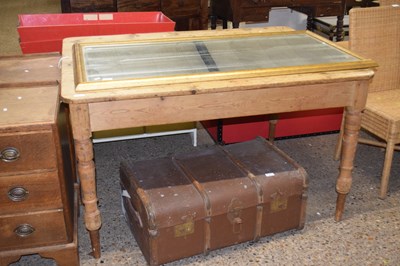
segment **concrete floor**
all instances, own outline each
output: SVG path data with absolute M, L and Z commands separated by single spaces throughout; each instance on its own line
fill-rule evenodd
M 347 198 L 343 222 L 337 222 L 333 220 L 336 200 L 335 183 L 338 171 L 338 163 L 331 158 L 336 141 L 337 133 L 318 136 L 296 138 L 276 141 L 276 145 L 305 168 L 309 175 L 309 184 L 306 223 L 304 230 L 294 230 L 263 238 L 257 242 L 249 242 L 214 251 L 207 255 L 200 255 L 174 262 L 168 265 L 324 265 L 400 265 L 400 171 L 400 155 L 397 151 L 395 155 L 389 194 L 386 200 L 377 199 L 384 153 L 383 149 L 360 145 L 357 154 L 351 191 Z M 134 140 L 95 144 L 95 154 L 97 169 L 98 193 L 103 222 L 101 230 L 102 256 L 98 261 L 89 255 L 90 247 L 88 235 L 83 225 L 82 216 L 79 220 L 79 245 L 81 265 L 146 265 L 144 258 L 133 237 L 125 221 L 121 210 L 119 180 L 119 165 L 122 160 L 137 160 L 161 157 L 208 147 L 214 145 L 206 133 L 200 129 L 198 148 L 193 148 L 189 134 Z M 38 256 L 29 256 L 12 265 L 53 265 L 53 260 L 44 261 Z

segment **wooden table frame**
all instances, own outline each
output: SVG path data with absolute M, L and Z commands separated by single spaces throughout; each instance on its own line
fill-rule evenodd
M 183 122 L 286 112 L 339 107 L 344 107 L 346 111 L 341 162 L 336 188 L 338 194 L 337 198 L 335 220 L 340 221 L 343 215 L 346 196 L 350 192 L 353 165 L 361 119 L 361 114 L 366 102 L 369 82 L 375 73 L 371 66 L 357 69 L 335 71 L 267 76 L 221 80 L 207 80 L 203 82 L 193 82 L 152 86 L 144 86 L 137 89 L 101 89 L 94 91 L 75 92 L 73 45 L 80 42 L 105 42 L 117 39 L 122 41 L 136 39 L 136 35 L 122 35 L 109 37 L 79 37 L 64 40 L 62 67 L 62 99 L 70 105 L 70 116 L 73 132 L 83 203 L 85 207 L 85 224 L 90 234 L 93 254 L 96 259 L 100 257 L 100 245 L 99 232 L 101 221 L 96 190 L 95 165 L 91 135 L 93 131 Z M 140 36 L 144 39 L 157 37 L 174 36 L 192 37 L 215 34 L 215 31 L 194 31 L 190 32 L 159 33 Z M 219 31 L 221 35 L 237 32 L 283 31 L 288 29 L 280 27 L 261 29 L 240 29 Z

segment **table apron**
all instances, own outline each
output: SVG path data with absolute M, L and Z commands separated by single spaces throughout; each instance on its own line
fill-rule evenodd
M 366 86 L 359 86 L 363 81 L 341 82 L 284 87 L 264 88 L 249 90 L 219 92 L 203 94 L 157 97 L 149 98 L 89 103 L 90 125 L 92 131 L 96 131 L 132 127 L 168 124 L 192 121 L 200 121 L 220 118 L 239 117 L 264 114 L 288 112 L 359 105 L 362 109 L 365 105 Z M 360 101 L 359 94 L 365 95 L 364 100 Z

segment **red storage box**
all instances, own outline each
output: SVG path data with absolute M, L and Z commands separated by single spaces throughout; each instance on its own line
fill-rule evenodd
M 114 13 L 110 13 L 81 13 L 59 14 L 27 14 L 19 15 L 19 25 L 17 29 L 20 37 L 20 45 L 23 53 L 62 52 L 62 39 L 69 37 L 124 34 L 173 31 L 176 23 L 160 12 L 122 12 Z
M 329 109 L 306 111 L 287 113 L 278 114 L 278 121 L 276 127 L 275 138 L 283 137 L 296 136 L 336 131 L 340 129 L 343 111 L 343 108 L 333 108 Z M 221 131 L 218 130 L 218 124 L 217 120 L 203 121 L 202 124 L 215 141 L 222 142 L 227 144 L 232 143 L 241 142 L 253 139 L 258 136 L 268 138 L 269 127 L 268 116 L 264 115 L 258 116 L 224 119 L 223 119 L 220 127 Z

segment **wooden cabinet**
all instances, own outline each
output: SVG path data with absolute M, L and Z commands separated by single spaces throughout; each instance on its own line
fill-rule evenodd
M 62 13 L 71 12 L 133 12 L 160 11 L 172 20 L 176 22 L 175 30 L 193 30 L 208 29 L 208 0 L 92 0 L 88 1 L 80 0 L 61 0 L 62 8 Z
M 76 181 L 71 141 L 67 116 L 67 106 L 59 102 L 59 87 L 54 79 L 54 84 L 41 85 L 40 82 L 32 82 L 30 86 L 16 86 L 0 84 L 0 217 L 0 266 L 19 260 L 20 256 L 37 253 L 42 256 L 55 259 L 58 265 L 79 265 L 79 261 L 76 230 L 77 206 L 76 194 L 74 187 Z M 4 60 L 12 61 L 26 71 L 35 69 L 37 65 L 24 64 L 38 58 L 30 56 L 32 57 L 8 58 Z M 5 66 L 0 59 L 0 69 Z M 43 65 L 44 70 L 49 65 Z M 14 71 L 20 69 L 16 67 Z
M 233 27 L 235 28 L 239 27 L 239 23 L 248 21 L 259 22 L 267 22 L 269 18 L 269 12 L 272 7 L 288 7 L 309 15 L 308 23 L 308 27 L 310 30 L 313 17 L 328 16 L 344 16 L 345 2 L 347 1 L 341 0 L 324 0 L 320 1 L 308 0 L 290 0 L 286 1 L 278 0 L 211 0 L 211 28 L 216 29 L 216 19 L 222 19 L 224 28 L 226 29 L 227 21 L 232 21 Z

